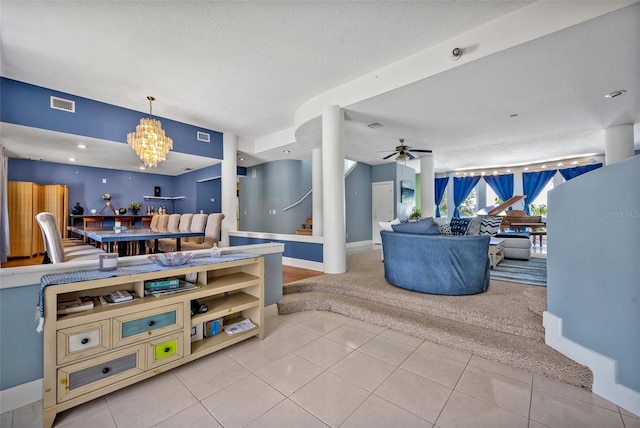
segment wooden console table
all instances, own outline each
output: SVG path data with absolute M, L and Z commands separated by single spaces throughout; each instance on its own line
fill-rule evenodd
M 161 268 L 154 265 L 132 265 L 110 272 L 92 270 L 46 275 L 42 278 L 41 313 L 44 317 L 44 337 L 43 424 L 45 428 L 52 427 L 57 413 L 152 377 L 254 336 L 264 337 L 264 261 L 262 257 L 249 254 L 229 254 L 219 258 L 207 257 L 194 259 L 192 264 L 171 268 Z M 91 309 L 64 315 L 57 315 L 57 303 L 83 296 L 104 296 L 118 290 L 134 291 L 140 298 L 125 303 L 105 305 L 98 302 Z M 192 281 L 198 288 L 167 295 L 144 297 L 144 282 L 175 278 L 185 280 L 187 276 L 197 278 Z M 223 317 L 251 320 L 255 327 L 233 334 L 222 332 L 210 337 L 202 337 L 202 324 Z M 191 300 L 208 305 L 208 312 L 191 315 Z

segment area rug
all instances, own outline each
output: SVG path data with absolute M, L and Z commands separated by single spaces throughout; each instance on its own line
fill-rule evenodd
M 544 344 L 544 330 L 540 313 L 546 307 L 546 288 L 491 279 L 490 288 L 484 293 L 468 296 L 441 296 L 415 292 L 393 286 L 384 280 L 384 265 L 381 261 L 380 250 L 350 254 L 347 258 L 347 272 L 343 274 L 324 274 L 293 282 L 283 287 L 283 299 L 278 302 L 278 313 L 285 314 L 307 310 L 321 310 L 333 312 L 402 332 L 439 344 L 584 388 L 591 389 L 593 379 L 591 369 L 577 363 Z M 530 310 L 530 293 L 539 298 L 542 304 L 540 312 Z
M 546 258 L 533 257 L 528 260 L 505 259 L 498 264 L 496 268 L 491 270 L 491 279 L 541 286 L 547 286 L 547 279 Z

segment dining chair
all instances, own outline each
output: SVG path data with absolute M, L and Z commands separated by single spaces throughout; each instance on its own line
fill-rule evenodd
M 194 214 L 190 226 L 189 231 L 194 232 L 199 232 L 204 233 L 208 217 L 208 214 Z M 183 239 L 183 242 L 190 242 L 199 244 L 203 242 L 203 237 L 190 237 Z
M 147 216 L 149 217 L 142 217 L 141 220 L 141 227 L 144 228 L 150 228 L 153 218 L 152 216 Z
M 126 255 L 136 254 L 135 253 L 137 246 L 137 241 L 126 241 L 120 242 L 116 241 L 114 244 L 114 252 L 120 253 L 120 246 L 122 245 L 126 247 Z M 118 216 L 114 218 L 114 222 L 119 222 L 121 227 L 125 227 L 129 229 L 134 227 L 134 217 L 120 217 Z
M 100 254 L 105 254 L 103 250 L 94 247 L 90 245 L 83 245 L 63 247 L 62 242 L 62 238 L 53 214 L 46 212 L 41 212 L 35 216 L 41 230 L 45 244 L 46 255 L 43 264 L 47 259 L 52 263 L 61 263 L 70 261 L 89 260 L 98 260 Z
M 177 229 L 182 232 L 188 232 L 192 220 L 193 214 L 189 213 L 183 214 L 173 214 L 170 216 L 178 216 L 178 224 L 172 228 L 172 220 L 170 217 L 169 223 L 168 230 Z M 158 240 L 158 247 L 159 251 L 164 252 L 170 252 L 177 251 L 177 240 L 174 238 L 163 238 Z M 181 238 L 184 240 L 185 238 Z
M 92 231 L 103 230 L 104 226 L 104 217 L 83 217 L 83 227 L 85 231 Z M 84 235 L 84 241 L 87 243 L 91 240 Z
M 170 214 L 168 219 L 167 228 L 167 229 L 172 230 L 176 230 L 178 229 L 181 216 L 181 214 Z
M 219 243 L 221 231 L 221 225 L 225 215 L 221 213 L 213 213 L 208 215 L 206 223 L 204 240 L 201 243 L 190 241 L 181 244 L 181 250 L 192 250 L 212 248 L 214 244 Z
M 166 230 L 168 225 L 169 215 L 163 214 L 155 214 L 152 219 L 150 228 L 153 230 Z M 155 253 L 155 240 L 151 239 L 146 241 L 146 246 L 148 253 Z

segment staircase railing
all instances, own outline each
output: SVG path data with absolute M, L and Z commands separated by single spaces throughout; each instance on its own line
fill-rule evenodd
M 282 209 L 284 210 L 281 211 L 286 211 L 292 208 L 293 208 L 301 203 L 311 194 L 313 189 L 310 189 L 305 195 L 301 197 L 301 199 L 294 203 Z M 353 171 L 358 164 L 359 163 L 355 162 L 349 166 L 345 171 L 345 178 Z

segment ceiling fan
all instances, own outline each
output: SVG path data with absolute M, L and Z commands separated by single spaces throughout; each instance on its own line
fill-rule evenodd
M 396 146 L 394 152 L 382 158 L 385 160 L 397 154 L 395 161 L 403 161 L 415 159 L 415 156 L 410 152 L 432 153 L 432 150 L 415 149 L 411 150 L 411 147 L 404 144 L 405 139 L 401 138 L 399 141 L 400 145 Z

